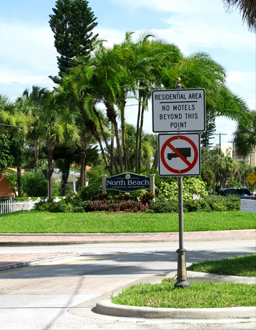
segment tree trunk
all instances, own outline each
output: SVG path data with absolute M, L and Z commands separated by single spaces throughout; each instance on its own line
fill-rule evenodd
M 142 140 L 143 123 L 144 121 L 144 112 L 145 108 L 144 104 L 145 100 L 145 94 L 143 97 L 143 101 L 141 113 L 141 118 L 139 134 L 139 145 L 138 162 L 138 173 L 140 173 L 141 169 L 141 156 Z
M 114 127 L 112 122 L 111 125 L 111 177 L 114 173 Z M 116 168 L 116 172 L 118 175 L 118 171 Z
M 38 166 L 39 150 L 39 139 L 36 139 L 35 142 L 35 172 L 38 172 Z
M 70 162 L 69 160 L 65 158 L 64 161 L 64 163 L 62 171 L 61 189 L 61 196 L 65 196 L 66 191 L 66 187 L 68 180 L 70 168 Z
M 137 121 L 136 136 L 136 140 L 135 155 L 135 159 L 136 173 L 138 173 L 138 149 L 139 133 L 139 125 L 140 121 L 141 105 L 141 98 L 139 98 L 138 108 Z
M 17 167 L 17 176 L 18 192 L 18 197 L 22 197 L 22 193 L 21 178 L 21 165 L 20 163 Z
M 81 186 L 80 188 L 84 187 L 86 184 L 86 171 L 85 160 L 86 154 L 83 152 L 81 152 L 81 160 L 80 177 L 80 186 Z
M 125 117 L 124 115 L 126 102 L 127 101 L 123 100 L 120 108 L 121 112 L 121 131 L 123 151 L 124 159 L 124 164 L 127 171 L 128 169 L 128 163 L 126 147 L 125 134 Z
M 80 137 L 81 151 L 81 162 L 80 175 L 81 187 L 84 187 L 86 184 L 86 159 L 87 149 L 89 148 L 90 140 L 88 137 L 88 133 L 83 131 Z
M 153 168 L 157 169 L 158 163 L 158 151 L 157 149 L 154 157 L 154 159 L 152 167 L 155 167 Z
M 114 148 L 112 151 L 112 146 L 110 147 L 107 141 L 106 135 L 105 135 L 101 120 L 98 113 L 94 107 L 94 112 L 96 115 L 98 119 L 100 125 L 101 133 L 103 137 L 106 147 L 110 155 L 111 163 L 111 165 L 109 166 L 113 166 L 113 165 L 114 164 L 116 171 L 117 175 L 119 173 L 118 170 L 118 168 L 114 159 L 114 155 L 112 153 L 114 152 Z M 111 167 L 110 172 L 113 173 L 113 171 Z M 112 122 L 111 125 L 112 126 L 113 126 Z
M 87 117 L 84 111 L 82 111 L 82 118 L 83 116 L 84 123 L 86 127 L 95 137 L 99 144 L 102 154 L 104 160 L 107 168 L 109 168 L 108 169 L 110 173 L 110 170 L 107 159 L 105 154 L 104 149 L 102 145 L 100 137 L 98 133 L 94 122 Z
M 123 164 L 121 148 L 120 143 L 118 131 L 118 125 L 116 119 L 117 116 L 114 109 L 113 105 L 107 102 L 105 102 L 105 105 L 107 109 L 107 115 L 109 120 L 113 123 L 115 132 L 117 148 L 119 157 L 120 167 L 121 172 L 123 172 Z
M 214 172 L 214 176 L 213 185 L 213 191 L 215 191 L 216 187 L 216 172 Z
M 55 148 L 55 142 L 53 138 L 49 138 L 47 141 L 46 146 L 47 144 L 48 160 L 48 169 L 49 171 L 53 169 L 53 152 Z M 48 182 L 49 186 L 49 192 L 48 197 L 51 199 L 53 197 L 52 184 L 52 175 L 51 175 Z

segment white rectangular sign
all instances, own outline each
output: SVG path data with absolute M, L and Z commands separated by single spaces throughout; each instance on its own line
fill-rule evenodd
M 159 134 L 158 138 L 159 158 L 159 176 L 195 176 L 200 175 L 201 170 L 200 161 L 200 134 L 189 134 L 183 135 L 175 134 Z
M 251 200 L 241 199 L 241 212 L 245 212 L 256 213 L 256 200 Z
M 152 114 L 153 132 L 159 133 L 164 132 L 176 132 L 180 133 L 185 132 L 198 132 L 205 131 L 206 127 L 205 94 L 205 89 L 171 89 L 169 90 L 154 90 L 152 93 Z

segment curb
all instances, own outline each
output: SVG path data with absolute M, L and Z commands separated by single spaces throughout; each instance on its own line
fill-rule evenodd
M 64 258 L 77 256 L 80 254 L 78 253 L 67 253 L 69 254 L 65 254 L 48 257 L 31 260 L 30 261 L 13 263 L 8 264 L 0 266 L 0 272 L 2 271 L 19 268 L 29 266 L 33 266 L 41 263 L 47 261 L 63 259 Z
M 118 305 L 114 304 L 109 300 L 102 300 L 96 304 L 96 312 L 100 314 L 115 316 L 125 317 L 142 318 L 158 318 L 181 319 L 230 319 L 234 318 L 235 319 L 239 318 L 244 319 L 251 319 L 255 317 L 255 307 L 241 307 L 219 308 L 203 308 L 199 309 L 195 308 L 182 309 L 168 308 L 137 307 L 131 306 Z
M 190 319 L 202 320 L 215 319 L 247 319 L 253 320 L 256 316 L 256 307 L 238 307 L 216 308 L 182 308 L 178 309 L 174 308 L 164 308 L 142 307 L 121 305 L 113 304 L 110 299 L 105 299 L 98 302 L 95 309 L 96 313 L 102 314 L 110 316 L 127 317 L 151 319 Z M 200 281 L 220 283 L 221 282 L 229 282 L 238 283 L 255 284 L 256 277 L 251 278 L 234 276 L 220 275 L 207 273 L 187 271 L 187 276 L 190 281 Z M 175 278 L 177 272 L 174 271 L 167 274 L 164 278 Z M 118 294 L 118 291 L 113 294 Z

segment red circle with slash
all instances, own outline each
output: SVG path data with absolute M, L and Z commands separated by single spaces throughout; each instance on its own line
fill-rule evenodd
M 194 169 L 193 168 L 197 162 L 198 158 L 198 150 L 195 144 L 192 140 L 185 136 L 174 136 L 170 138 L 163 144 L 160 155 L 161 159 L 161 160 L 165 168 L 171 172 L 179 174 L 186 173 L 192 169 Z M 170 143 L 175 140 L 180 140 L 178 139 L 188 142 L 192 147 L 194 151 L 194 159 L 191 164 L 187 159 Z M 165 149 L 168 147 L 188 166 L 186 168 L 181 170 L 175 169 L 169 166 L 166 161 L 164 155 Z

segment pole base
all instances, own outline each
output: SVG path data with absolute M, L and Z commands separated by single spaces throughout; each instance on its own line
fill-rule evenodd
M 190 286 L 187 280 L 180 280 L 182 281 L 177 281 L 174 285 L 175 288 L 189 288 Z
M 177 277 L 177 281 L 174 286 L 176 288 L 189 288 L 189 284 L 187 280 L 186 264 L 185 257 L 186 250 L 184 249 L 179 249 L 176 251 L 178 255 L 178 262 Z

